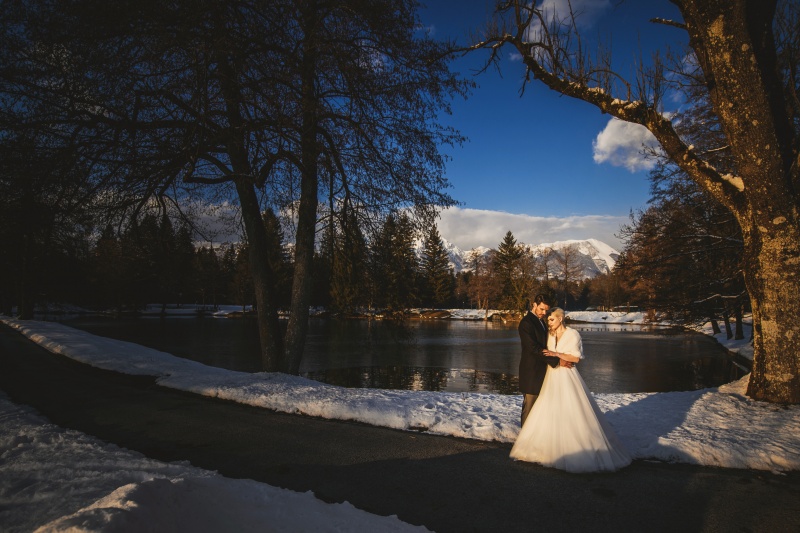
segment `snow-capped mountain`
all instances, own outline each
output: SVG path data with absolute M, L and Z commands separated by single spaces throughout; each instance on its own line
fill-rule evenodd
M 584 240 L 571 240 L 533 245 L 526 245 L 533 253 L 535 257 L 542 257 L 548 249 L 562 255 L 564 249 L 571 246 L 578 252 L 578 262 L 582 267 L 582 278 L 593 278 L 599 274 L 611 272 L 619 256 L 619 252 L 607 244 L 596 239 L 586 239 Z M 492 249 L 482 246 L 465 251 L 442 237 L 443 243 L 449 257 L 450 266 L 455 273 L 473 270 L 470 259 L 476 254 L 480 257 L 487 255 Z M 422 240 L 417 240 L 416 245 L 416 251 L 419 256 L 422 251 Z M 552 270 L 556 276 L 556 270 Z
M 457 246 L 443 238 L 442 239 L 443 245 L 448 255 L 450 268 L 456 273 L 460 272 L 465 269 L 468 257 L 468 253 L 463 251 Z M 421 257 L 424 247 L 424 241 L 421 239 L 417 239 L 414 246 L 417 257 Z M 486 253 L 490 249 L 481 247 L 482 249 L 481 254 Z
M 613 269 L 619 256 L 619 252 L 607 244 L 596 239 L 587 239 L 583 240 L 570 240 L 551 243 L 545 243 L 533 246 L 529 246 L 536 256 L 542 256 L 548 248 L 558 253 L 562 253 L 562 249 L 572 246 L 578 251 L 580 257 L 579 263 L 583 265 L 583 278 L 593 278 L 599 274 L 608 273 Z

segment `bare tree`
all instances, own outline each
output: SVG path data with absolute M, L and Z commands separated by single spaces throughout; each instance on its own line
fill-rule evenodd
M 3 56 L 22 68 L 6 71 L 16 82 L 3 85 L 3 113 L 25 107 L 17 128 L 51 128 L 75 146 L 92 171 L 94 201 L 104 200 L 109 207 L 136 212 L 152 204 L 182 209 L 189 191 L 209 201 L 225 200 L 238 204 L 246 233 L 257 307 L 264 370 L 298 373 L 306 336 L 319 203 L 326 195 L 339 197 L 339 205 L 358 219 L 377 219 L 389 211 L 413 206 L 422 217 L 432 218 L 436 206 L 452 205 L 439 146 L 461 142 L 460 134 L 438 123 L 437 114 L 448 109 L 450 97 L 466 94 L 467 85 L 448 70 L 448 45 L 419 32 L 415 0 L 352 2 L 345 0 L 244 0 L 233 2 L 191 2 L 143 3 L 136 1 L 67 0 L 57 4 L 44 0 L 15 3 L 0 38 L 14 46 Z M 294 270 L 289 325 L 283 329 L 278 320 L 276 278 L 270 264 L 270 242 L 261 214 L 269 206 L 293 222 Z
M 500 286 L 498 281 L 491 266 L 492 260 L 491 256 L 474 249 L 468 254 L 468 262 L 472 269 L 472 275 L 470 279 L 468 290 L 468 295 L 478 308 L 485 310 L 485 316 L 488 317 L 488 313 L 491 303 L 497 299 L 500 292 Z
M 800 164 L 797 127 L 800 107 L 796 64 L 786 64 L 787 57 L 796 57 L 797 39 L 784 39 L 784 32 L 798 32 L 797 3 L 780 2 L 781 11 L 790 23 L 778 26 L 778 39 L 774 27 L 779 3 L 775 0 L 672 0 L 683 16 L 683 21 L 660 21 L 688 34 L 691 57 L 686 64 L 698 67 L 689 73 L 705 85 L 730 150 L 733 171 L 719 168 L 680 135 L 669 116 L 663 112 L 663 94 L 673 78 L 667 77 L 663 61 L 657 55 L 649 68 L 639 68 L 636 80 L 629 81 L 611 68 L 610 53 L 599 53 L 597 61 L 591 61 L 571 13 L 561 19 L 550 17 L 533 3 L 511 0 L 499 4 L 497 24 L 472 49 L 490 49 L 494 57 L 507 43 L 520 53 L 526 69 L 526 81 L 535 80 L 558 92 L 590 103 L 617 119 L 645 126 L 655 137 L 667 156 L 736 217 L 743 235 L 743 271 L 752 306 L 754 325 L 754 363 L 747 394 L 752 398 L 774 402 L 800 403 L 800 358 L 795 341 L 800 335 L 800 269 L 796 260 L 800 255 Z M 795 52 L 783 54 L 789 47 Z
M 553 253 L 552 257 L 557 267 L 557 271 L 556 275 L 560 278 L 564 309 L 567 305 L 567 296 L 581 279 L 583 269 L 580 263 L 581 254 L 576 245 L 570 244 Z

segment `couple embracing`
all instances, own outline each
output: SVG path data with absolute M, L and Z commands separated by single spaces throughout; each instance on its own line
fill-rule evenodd
M 521 321 L 518 329 L 522 346 L 519 375 L 519 387 L 523 395 L 521 422 L 522 428 L 510 454 L 513 459 L 528 461 L 572 472 L 614 471 L 629 465 L 632 459 L 609 425 L 578 372 L 576 365 L 583 358 L 582 341 L 577 331 L 564 325 L 564 311 L 559 308 L 551 309 L 545 296 L 537 295 L 529 307 L 529 311 Z

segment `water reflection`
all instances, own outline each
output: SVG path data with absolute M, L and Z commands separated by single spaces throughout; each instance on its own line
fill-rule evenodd
M 304 373 L 310 379 L 352 388 L 372 388 L 422 391 L 473 392 L 505 394 L 518 394 L 518 379 L 517 375 L 501 374 L 470 369 L 449 369 L 418 367 L 376 367 L 344 368 Z
M 414 321 L 404 323 L 362 320 L 312 320 L 300 373 L 312 379 L 341 386 L 393 389 L 516 394 L 520 346 L 515 324 L 442 320 Z M 739 377 L 744 373 L 715 341 L 702 335 L 675 330 L 657 329 L 625 324 L 572 324 L 582 335 L 586 358 L 578 367 L 590 390 L 600 393 L 623 392 L 658 392 L 696 389 L 721 385 Z M 84 318 L 65 322 L 93 333 L 138 343 L 206 364 L 239 371 L 256 372 L 261 370 L 257 329 L 254 321 L 229 319 L 135 319 L 119 320 Z

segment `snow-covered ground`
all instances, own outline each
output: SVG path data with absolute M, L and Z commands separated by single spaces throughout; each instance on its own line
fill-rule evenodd
M 235 529 L 245 531 L 265 521 L 268 512 L 292 525 L 292 530 L 336 530 L 338 524 L 365 520 L 363 529 L 392 531 L 410 527 L 393 517 L 373 517 L 348 505 L 332 506 L 314 500 L 312 494 L 298 494 L 253 482 L 231 480 L 181 464 L 163 464 L 103 443 L 85 435 L 49 425 L 31 413 L 4 400 L 0 401 L 3 424 L 0 433 L 0 520 L 4 529 L 26 531 L 45 523 L 34 518 L 53 508 L 46 520 L 63 519 L 61 529 L 77 521 L 87 524 L 85 531 L 100 531 L 127 520 L 168 521 L 186 515 L 175 509 L 197 510 L 198 516 L 224 516 Z M 53 352 L 101 368 L 131 374 L 156 376 L 160 385 L 280 411 L 361 422 L 400 429 L 423 428 L 430 433 L 513 443 L 519 430 L 520 396 L 468 393 L 428 392 L 342 388 L 282 374 L 249 374 L 210 367 L 135 344 L 99 337 L 54 322 L 1 320 Z M 634 458 L 779 472 L 800 469 L 800 406 L 781 406 L 752 401 L 744 395 L 748 378 L 717 388 L 688 392 L 620 394 L 596 394 L 595 399 Z M 748 342 L 727 343 L 722 335 L 720 342 L 747 357 L 753 357 Z M 615 321 L 629 322 L 633 315 L 612 314 Z M 315 502 L 315 512 L 308 512 L 309 501 Z M 77 518 L 68 515 L 82 508 Z
M 282 531 L 312 532 L 329 531 L 368 531 L 383 532 L 428 531 L 402 522 L 396 517 L 383 517 L 364 512 L 347 503 L 329 504 L 317 499 L 311 492 L 300 493 L 249 480 L 230 479 L 185 463 L 164 463 L 101 441 L 85 434 L 53 425 L 29 408 L 13 404 L 0 392 L 0 532 L 98 531 L 182 531 L 205 532 L 228 531 L 245 532 Z

